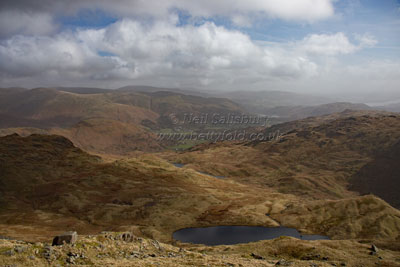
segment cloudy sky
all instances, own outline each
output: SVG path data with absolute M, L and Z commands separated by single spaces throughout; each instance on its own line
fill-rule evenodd
M 400 2 L 396 0 L 160 0 L 34 0 L 0 0 L 0 87 L 18 86 L 31 87 L 46 86 L 87 86 L 113 88 L 132 84 L 171 87 L 197 88 L 201 90 L 284 90 L 325 94 L 353 94 L 400 91 Z

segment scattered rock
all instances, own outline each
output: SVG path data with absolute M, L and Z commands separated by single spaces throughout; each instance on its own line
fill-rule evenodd
M 378 248 L 373 244 L 372 243 L 370 250 L 373 252 L 378 253 Z
M 43 257 L 48 260 L 51 260 L 53 252 L 52 247 L 50 246 L 45 246 L 44 249 L 43 253 Z
M 141 254 L 139 253 L 141 252 L 134 251 L 130 253 L 131 257 L 138 258 L 139 258 Z
M 27 257 L 29 258 L 27 259 L 34 260 L 35 260 L 35 256 L 31 255 Z
M 163 247 L 161 246 L 157 240 L 152 240 L 152 243 L 155 248 L 160 251 L 164 251 Z
M 77 241 L 78 235 L 77 237 L 77 232 L 73 231 L 69 232 L 66 232 L 60 235 L 56 236 L 53 240 L 52 245 L 54 246 L 59 245 L 63 245 L 64 243 L 69 244 L 73 244 Z
M 284 266 L 289 266 L 293 263 L 291 262 L 290 262 L 284 259 L 282 259 L 278 261 L 275 265 Z
M 72 257 L 68 257 L 66 260 L 67 263 L 71 264 L 75 264 L 75 259 Z
M 120 239 L 124 241 L 125 242 L 132 242 L 136 239 L 135 238 L 134 234 L 130 232 L 125 232 L 127 233 L 123 233 L 120 235 Z
M 23 246 L 15 246 L 14 249 L 14 251 L 18 253 L 22 253 L 26 251 L 27 249 L 27 247 Z
M 14 250 L 10 250 L 12 249 L 8 250 L 1 253 L 6 256 L 11 256 L 15 255 L 15 254 Z
M 68 257 L 77 258 L 79 257 L 79 254 L 71 252 L 68 252 L 67 255 Z
M 168 252 L 168 257 L 171 257 L 169 258 L 173 257 L 177 257 L 177 255 L 176 254 L 172 252 Z M 204 256 L 204 255 L 203 254 L 203 256 Z
M 250 257 L 251 256 L 255 259 L 264 260 L 265 258 L 259 255 L 252 253 L 251 253 Z

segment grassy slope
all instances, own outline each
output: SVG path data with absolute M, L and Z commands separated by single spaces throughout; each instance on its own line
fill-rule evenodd
M 362 166 L 369 162 L 378 151 L 384 151 L 398 141 L 400 137 L 400 115 L 378 113 L 374 115 L 363 115 L 359 113 L 350 114 L 341 119 L 324 121 L 320 124 L 312 124 L 307 120 L 305 126 L 288 132 L 282 139 L 273 142 L 225 143 L 200 147 L 190 152 L 165 154 L 165 158 L 185 164 L 189 167 L 216 175 L 226 176 L 240 182 L 265 187 L 272 187 L 283 193 L 289 193 L 313 199 L 337 199 L 354 196 L 355 194 L 347 190 L 350 177 L 356 173 Z M 285 129 L 291 130 L 284 124 Z M 279 130 L 279 126 L 272 126 Z
M 145 151 L 152 151 L 159 150 L 166 146 L 175 145 L 168 142 L 160 142 L 151 130 L 174 126 L 169 117 L 170 113 L 178 114 L 215 112 L 223 114 L 242 113 L 241 107 L 227 99 L 205 98 L 169 92 L 158 92 L 148 93 L 115 91 L 107 90 L 101 93 L 91 94 L 79 94 L 48 88 L 39 88 L 31 90 L 0 89 L 0 134 L 4 135 L 16 132 L 23 135 L 38 133 L 59 134 L 71 139 L 76 145 L 88 151 L 95 153 L 119 155 L 126 155 L 138 150 Z
M 350 180 L 350 190 L 358 191 L 362 194 L 372 193 L 388 201 L 390 204 L 399 209 L 400 207 L 400 197 L 398 192 L 400 180 L 399 178 L 400 168 L 399 161 L 400 163 L 400 141 L 387 149 L 375 155 L 372 161 L 361 168 Z
M 310 233 L 329 234 L 331 238 L 370 238 L 392 240 L 398 240 L 400 232 L 400 212 L 376 197 L 347 198 L 336 202 L 321 200 L 308 200 L 304 197 L 288 194 L 276 193 L 275 189 L 242 184 L 229 179 L 217 179 L 210 176 L 201 174 L 189 168 L 180 169 L 153 155 L 146 155 L 107 163 L 76 148 L 65 138 L 58 136 L 49 136 L 35 135 L 24 138 L 15 136 L 0 137 L 0 167 L 2 191 L 0 217 L 0 234 L 34 239 L 67 229 L 73 229 L 83 233 L 93 233 L 102 230 L 120 230 L 139 229 L 143 235 L 154 237 L 163 241 L 170 241 L 172 232 L 180 228 L 196 226 L 227 225 L 237 225 L 292 226 Z M 367 231 L 362 225 L 375 227 L 373 231 Z M 349 208 L 357 205 L 351 213 Z M 374 223 L 379 217 L 379 224 Z M 324 209 L 321 214 L 321 204 Z M 363 208 L 356 207 L 363 204 Z
M 1 221 L 3 234 L 19 235 L 21 228 L 25 229 L 21 234 L 26 237 L 43 235 L 43 229 L 51 233 L 66 227 L 72 227 L 77 230 L 87 232 L 97 231 L 101 229 L 117 229 L 134 225 L 139 225 L 145 233 L 168 240 L 173 230 L 192 225 L 208 225 L 222 223 L 277 225 L 275 221 L 264 215 L 270 205 L 281 205 L 282 197 L 267 190 L 254 189 L 231 181 L 224 181 L 200 174 L 192 170 L 182 170 L 160 159 L 149 155 L 129 160 L 121 160 L 111 163 L 104 163 L 96 157 L 87 154 L 74 147 L 67 139 L 61 137 L 35 135 L 25 138 L 14 136 L 0 138 L 2 199 Z M 211 222 L 201 218 L 221 213 L 220 209 L 230 207 L 218 220 Z M 250 205 L 253 208 L 244 214 L 241 209 Z M 34 232 L 37 225 L 41 226 L 38 234 Z M 267 194 L 268 198 L 260 197 Z M 290 195 L 285 201 L 291 199 Z
M 28 119 L 33 119 L 43 121 L 45 127 L 47 122 L 51 122 L 55 125 L 59 126 L 70 125 L 84 119 L 97 118 L 111 119 L 129 123 L 139 123 L 144 119 L 155 120 L 159 116 L 152 111 L 129 105 L 123 105 L 113 102 L 107 98 L 107 94 L 89 94 L 87 95 L 64 92 L 51 89 L 39 88 L 14 94 L 9 97 L 2 98 L 2 106 L 0 110 L 3 113 L 10 113 Z

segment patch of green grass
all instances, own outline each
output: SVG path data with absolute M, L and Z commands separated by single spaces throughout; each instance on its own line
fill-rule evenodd
M 97 247 L 101 244 L 99 242 L 91 241 L 89 242 L 85 242 L 85 244 L 84 242 L 85 246 L 92 247 Z

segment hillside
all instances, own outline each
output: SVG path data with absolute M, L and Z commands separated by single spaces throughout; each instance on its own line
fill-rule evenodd
M 243 112 L 243 110 L 235 103 L 227 99 L 217 98 L 208 98 L 169 91 L 156 91 L 142 92 L 119 90 L 111 90 L 91 88 L 39 88 L 30 90 L 2 88 L 0 91 L 1 96 L 0 101 L 0 113 L 22 118 L 27 119 L 32 119 L 45 122 L 50 121 L 58 125 L 68 125 L 73 124 L 82 119 L 99 118 L 115 119 L 123 122 L 136 123 L 144 119 L 154 119 L 158 116 L 166 116 L 170 113 L 204 113 L 208 112 L 227 113 Z M 44 126 L 48 125 L 44 122 Z
M 359 104 L 344 102 L 338 102 L 332 103 L 319 105 L 315 106 L 281 106 L 268 109 L 264 109 L 264 114 L 273 117 L 277 117 L 282 120 L 288 121 L 292 121 L 301 119 L 309 117 L 313 117 L 327 115 L 342 112 L 346 110 L 371 110 L 372 108 L 367 105 L 363 104 Z
M 149 119 L 153 120 L 157 118 L 157 114 L 150 111 L 133 106 L 123 105 L 113 102 L 106 98 L 103 94 L 87 95 L 64 92 L 53 89 L 43 88 L 39 88 L 15 93 L 7 97 L 0 98 L 0 113 L 13 115 L 21 118 L 34 120 L 38 122 L 42 122 L 43 127 L 54 126 L 63 127 L 70 126 L 82 120 L 92 118 L 98 118 L 111 119 L 129 123 L 139 123 L 145 119 Z
M 170 129 L 176 126 L 173 118 L 183 120 L 185 114 L 201 114 L 205 113 L 232 114 L 240 114 L 244 112 L 238 105 L 227 99 L 207 98 L 171 92 L 141 92 L 121 90 L 111 90 L 92 88 L 38 88 L 30 90 L 8 88 L 0 89 L 0 134 L 4 135 L 16 132 L 23 135 L 37 133 L 58 134 L 67 137 L 77 146 L 91 152 L 105 154 L 126 155 L 136 151 L 158 151 L 169 145 L 174 145 L 175 143 L 160 141 L 157 137 L 157 132 L 164 128 Z M 196 125 L 185 124 L 183 126 L 190 130 L 197 128 Z
M 152 155 L 148 155 L 106 163 L 99 158 L 88 154 L 73 146 L 72 142 L 61 136 L 34 135 L 27 137 L 12 136 L 0 137 L 0 163 L 1 204 L 0 209 L 1 235 L 32 239 L 43 238 L 43 233 L 50 234 L 71 227 L 79 232 L 90 233 L 106 230 L 138 229 L 145 234 L 170 241 L 172 231 L 191 225 L 206 225 L 211 223 L 200 219 L 202 214 L 208 214 L 208 210 L 214 210 L 221 204 L 235 207 L 232 215 L 218 219 L 221 223 L 225 221 L 255 224 L 262 223 L 274 225 L 274 221 L 265 216 L 263 212 L 259 213 L 247 212 L 243 214 L 239 211 L 250 204 L 259 205 L 267 201 L 259 195 L 269 194 L 270 205 L 281 203 L 281 197 L 266 190 L 261 190 L 204 175 L 191 170 L 182 170 Z
M 149 152 L 154 151 L 159 151 L 163 149 L 163 144 L 157 140 L 156 134 L 147 130 L 140 125 L 130 123 L 126 123 L 115 120 L 99 119 L 95 118 L 81 121 L 78 123 L 67 129 L 56 128 L 49 131 L 52 134 L 56 134 L 64 136 L 71 140 L 77 146 L 86 151 L 93 151 L 101 154 L 124 155 L 128 155 L 135 151 L 145 151 Z
M 0 239 L 0 264 L 20 264 L 32 266 L 70 262 L 72 253 L 85 254 L 73 260 L 80 264 L 110 264 L 116 266 L 140 266 L 144 264 L 161 263 L 167 266 L 210 264 L 240 264 L 244 266 L 271 266 L 288 261 L 297 266 L 344 264 L 351 266 L 375 266 L 376 262 L 390 266 L 398 265 L 400 232 L 400 212 L 378 197 L 371 195 L 360 196 L 347 190 L 347 176 L 360 170 L 380 148 L 390 150 L 399 138 L 399 117 L 391 114 L 352 115 L 300 130 L 294 130 L 279 140 L 270 142 L 242 143 L 223 142 L 198 148 L 190 152 L 153 154 L 139 154 L 132 158 L 108 160 L 84 152 L 63 136 L 34 134 L 25 138 L 14 134 L 0 138 L 0 235 L 37 243 Z M 217 225 L 246 225 L 274 227 L 282 226 L 295 228 L 305 234 L 320 234 L 329 236 L 332 240 L 318 241 L 307 241 L 286 237 L 238 245 L 210 247 L 181 243 L 172 239 L 172 232 L 182 228 L 212 226 Z M 78 245 L 53 248 L 50 257 L 42 253 L 53 236 L 67 230 L 77 231 L 81 235 Z M 127 242 L 121 239 L 121 232 L 133 232 L 136 239 Z M 370 243 L 379 244 L 379 255 L 369 255 Z M 161 158 L 188 164 L 180 168 Z M 88 137 L 85 146 L 93 141 Z M 223 179 L 211 175 L 224 175 Z M 103 231 L 117 232 L 98 234 Z M 22 251 L 17 246 L 25 246 Z M 88 124 L 96 122 L 89 119 Z
M 184 164 L 189 168 L 231 178 L 239 182 L 269 188 L 274 188 L 282 193 L 289 193 L 312 199 L 339 199 L 345 197 L 353 197 L 355 193 L 347 190 L 351 177 L 374 158 L 377 153 L 382 153 L 397 143 L 400 138 L 400 115 L 391 113 L 355 112 L 347 112 L 329 116 L 272 126 L 273 131 L 268 128 L 262 131 L 264 135 L 276 131 L 285 134 L 280 138 L 271 142 L 260 141 L 240 142 L 235 143 L 227 142 L 197 147 L 185 153 L 167 153 L 164 158 Z
M 255 113 L 265 114 L 269 109 L 279 107 L 285 106 L 289 107 L 300 106 L 309 106 L 325 104 L 335 102 L 335 99 L 334 99 L 306 94 L 302 94 L 293 92 L 279 91 L 270 90 L 260 91 L 244 91 L 238 91 L 222 93 L 219 94 L 220 97 L 228 98 L 240 104 L 248 110 Z
M 0 182 L 1 186 L 0 213 L 0 235 L 33 240 L 42 240 L 48 236 L 67 228 L 86 234 L 97 233 L 103 230 L 124 231 L 129 230 L 166 242 L 171 242 L 172 231 L 187 227 L 221 225 L 239 225 L 290 226 L 299 229 L 305 233 L 329 234 L 332 239 L 350 239 L 354 238 L 396 240 L 400 239 L 400 212 L 378 198 L 371 196 L 342 198 L 336 201 L 308 199 L 304 196 L 276 192 L 275 188 L 263 188 L 236 182 L 230 179 L 220 179 L 200 173 L 189 168 L 178 168 L 153 155 L 143 155 L 133 158 L 107 162 L 98 157 L 90 155 L 73 146 L 72 142 L 62 136 L 35 135 L 24 137 L 13 135 L 0 138 Z M 341 227 L 351 220 L 353 224 Z M 303 215 L 294 217 L 294 212 Z M 321 214 L 321 206 L 325 210 Z M 368 230 L 373 226 L 374 231 Z
M 87 87 L 58 87 L 54 89 L 61 91 L 79 94 L 95 94 L 108 93 L 112 90 L 110 89 L 97 88 Z
M 116 89 L 117 91 L 126 92 L 141 92 L 154 93 L 163 91 L 166 92 L 171 92 L 181 94 L 198 96 L 205 97 L 212 97 L 213 94 L 210 92 L 206 92 L 193 88 L 192 89 L 188 88 L 189 89 L 175 88 L 156 87 L 152 86 L 136 85 L 128 85 L 130 86 L 126 86 Z
M 399 180 L 400 167 L 398 163 L 400 162 L 400 142 L 398 142 L 382 152 L 378 153 L 373 159 L 359 170 L 350 180 L 350 190 L 358 191 L 362 194 L 374 194 L 385 200 L 393 206 L 400 210 L 400 196 L 397 189 L 400 188 L 400 178 Z
M 170 91 L 140 92 L 127 92 L 123 91 L 106 95 L 113 101 L 117 103 L 137 106 L 149 109 L 160 115 L 158 122 L 161 127 L 170 128 L 176 126 L 172 120 L 171 122 L 171 114 L 182 123 L 186 115 L 190 114 L 198 116 L 206 114 L 210 115 L 215 114 L 223 115 L 234 114 L 240 115 L 246 113 L 238 104 L 230 100 L 222 98 L 205 97 L 183 94 Z M 182 124 L 183 127 L 195 128 L 195 125 Z M 212 122 L 208 121 L 209 125 Z

